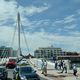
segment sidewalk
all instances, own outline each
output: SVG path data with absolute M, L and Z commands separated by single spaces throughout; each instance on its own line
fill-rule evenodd
M 38 63 L 39 61 L 37 62 L 37 64 L 36 64 L 36 60 L 34 61 L 34 60 L 30 60 L 30 62 L 34 69 L 39 69 L 39 70 L 37 70 L 37 72 L 41 78 L 41 80 L 80 80 L 80 68 L 78 69 L 78 73 L 77 73 L 78 77 L 76 77 L 73 75 L 73 71 L 72 70 L 68 70 L 68 73 L 61 73 L 61 71 L 60 70 L 56 70 L 53 68 L 52 67 L 55 67 L 53 65 L 50 65 L 48 64 L 47 76 L 44 76 L 43 74 L 41 74 L 41 68 L 39 68 L 40 66 L 36 65 L 41 63 Z M 35 64 L 36 66 L 34 66 Z M 53 64 L 53 63 L 52 63 Z M 38 66 L 38 67 L 37 66 Z
M 43 76 L 45 75 L 41 74 L 41 70 L 39 70 L 36 72 L 40 75 L 39 76 L 43 78 L 43 80 L 80 80 L 80 70 L 77 75 L 79 76 L 77 77 L 76 77 L 72 74 L 72 70 L 69 70 L 68 73 L 61 73 L 61 71 L 59 70 L 48 70 L 47 75 L 48 76 Z

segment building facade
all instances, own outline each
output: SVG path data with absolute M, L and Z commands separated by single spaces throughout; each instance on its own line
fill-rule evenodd
M 56 56 L 63 55 L 65 55 L 61 48 L 56 48 L 52 46 L 50 47 L 40 48 L 34 51 L 34 56 L 37 58 L 48 58 L 48 59 L 52 58 Z
M 18 51 L 17 50 L 13 50 L 12 55 L 12 57 L 18 57 Z
M 6 57 L 17 57 L 17 51 L 15 49 L 14 51 L 12 47 L 8 47 L 2 46 L 0 48 L 0 56 L 1 58 Z

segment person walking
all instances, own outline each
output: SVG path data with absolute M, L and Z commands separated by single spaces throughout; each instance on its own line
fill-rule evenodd
M 41 70 L 42 70 L 42 74 L 44 74 L 44 60 L 42 58 Z
M 59 62 L 55 61 L 55 68 L 57 71 L 58 67 L 58 63 Z
M 63 69 L 63 61 L 61 60 L 60 66 L 61 64 L 60 69 Z
M 67 72 L 67 65 L 65 61 L 63 61 L 63 68 L 61 73 L 63 73 L 65 71 L 66 74 Z
M 57 64 L 58 70 L 60 70 L 60 61 L 58 61 Z
M 44 60 L 44 75 L 47 76 L 47 62 L 48 61 Z
M 76 64 L 73 64 L 73 75 L 76 76 L 78 75 L 76 75 L 77 73 L 77 69 Z

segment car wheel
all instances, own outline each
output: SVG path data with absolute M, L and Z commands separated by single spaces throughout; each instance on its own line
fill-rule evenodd
M 7 79 L 8 78 L 4 79 L 7 80 Z
M 4 80 L 7 80 L 7 76 L 6 76 Z

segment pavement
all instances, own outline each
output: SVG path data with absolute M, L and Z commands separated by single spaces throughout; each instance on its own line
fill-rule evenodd
M 52 67 L 51 67 L 51 65 L 48 64 L 47 76 L 44 76 L 43 74 L 41 74 L 41 69 L 36 66 L 33 66 L 36 65 L 36 60 L 34 60 L 32 59 L 32 60 L 30 60 L 31 65 L 34 67 L 34 69 L 36 69 L 37 70 L 37 72 L 39 74 L 40 77 L 44 79 L 41 79 L 41 80 L 80 80 L 80 68 L 78 68 L 78 70 L 77 70 L 78 72 L 77 72 L 77 76 L 75 76 L 73 75 L 73 71 L 72 70 L 69 70 L 69 67 L 67 73 L 64 72 L 64 73 L 61 73 L 61 70 L 55 70 L 53 65 L 52 65 Z M 37 64 L 41 64 L 37 62 Z M 52 64 L 53 64 L 53 63 Z M 53 68 L 52 68 L 53 67 Z
M 61 70 L 47 70 L 47 76 L 43 76 L 45 75 L 41 74 L 41 70 L 39 70 L 36 72 L 40 75 L 39 76 L 44 78 L 44 80 L 80 80 L 80 71 L 79 69 L 76 77 L 73 75 L 73 71 L 72 70 L 68 70 L 68 73 L 63 72 L 65 73 L 61 73 Z
M 13 78 L 13 69 L 7 69 L 8 71 L 8 78 L 14 79 Z
M 13 71 L 15 70 L 11 69 L 7 69 L 8 73 L 8 80 L 13 80 Z

